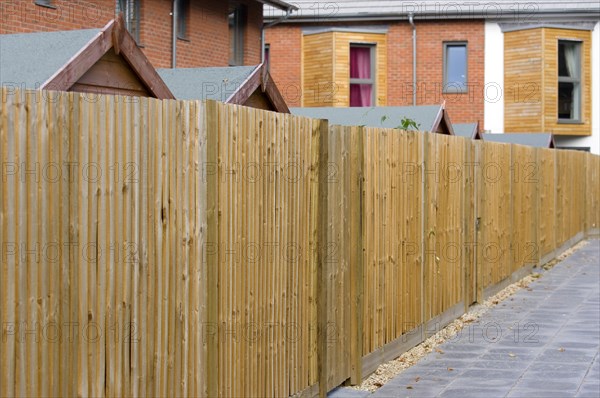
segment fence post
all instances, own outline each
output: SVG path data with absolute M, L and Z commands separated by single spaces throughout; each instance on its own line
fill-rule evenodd
M 328 233 L 328 167 L 329 129 L 327 120 L 321 120 L 319 124 L 319 144 L 318 149 L 319 153 L 318 160 L 318 188 L 317 261 L 317 335 L 317 371 L 319 383 L 319 396 L 323 398 L 327 397 L 328 387 L 327 348 L 327 327 L 328 319 L 327 315 L 328 277 L 327 267 Z
M 426 253 L 427 239 L 428 239 L 426 231 L 428 220 L 427 214 L 428 210 L 427 199 L 427 187 L 428 157 L 429 133 L 423 133 L 418 136 L 422 139 L 422 175 L 421 185 L 422 193 L 422 202 L 421 209 L 422 213 L 421 222 L 421 271 L 420 275 L 421 289 L 421 298 L 420 302 L 421 306 L 421 323 L 423 326 L 421 330 L 421 339 L 423 342 L 426 338 L 426 328 L 425 326 L 427 321 L 426 316 L 426 300 L 428 296 L 427 292 L 428 284 L 428 267 Z
M 218 126 L 218 114 L 217 103 L 213 101 L 206 101 L 205 105 L 207 153 L 204 173 L 206 180 L 206 192 L 207 200 L 206 207 L 207 227 L 206 252 L 206 284 L 207 288 L 206 297 L 206 324 L 203 329 L 203 333 L 207 348 L 207 365 L 206 389 L 208 397 L 217 397 L 219 393 L 218 379 L 219 375 L 219 364 L 218 360 L 219 348 L 218 315 L 218 269 L 219 265 L 218 256 L 218 215 L 217 211 L 218 203 L 218 139 L 219 135 Z
M 352 244 L 349 262 L 351 298 L 350 303 L 350 312 L 355 314 L 351 319 L 350 364 L 350 382 L 354 385 L 360 384 L 362 380 L 363 330 L 364 309 L 363 304 L 364 281 L 363 277 L 364 269 L 363 236 L 363 219 L 364 213 L 363 190 L 364 149 L 363 138 L 366 130 L 362 127 L 351 130 L 350 151 L 350 200 L 349 225 Z
M 540 265 L 541 258 L 540 225 L 540 216 L 541 206 L 540 204 L 541 200 L 540 196 L 541 172 L 540 152 L 541 150 L 539 147 L 534 149 L 535 156 L 536 174 L 535 187 L 534 216 L 533 231 L 535 243 L 536 244 L 535 251 L 536 249 L 535 265 Z
M 483 294 L 483 249 L 480 248 L 484 234 L 482 221 L 484 213 L 483 209 L 483 205 L 485 197 L 485 187 L 483 177 L 483 172 L 485 157 L 486 143 L 482 141 L 478 141 L 474 143 L 475 145 L 475 152 L 474 201 L 475 210 L 474 213 L 474 223 L 475 229 L 474 233 L 475 241 L 475 264 L 474 268 L 476 273 L 476 298 L 478 303 L 482 303 L 484 299 Z

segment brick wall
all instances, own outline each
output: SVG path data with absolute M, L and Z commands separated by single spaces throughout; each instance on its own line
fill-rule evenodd
M 114 18 L 116 0 L 65 1 L 61 0 L 52 1 L 53 8 L 39 6 L 32 0 L 14 0 L 0 3 L 0 34 L 28 32 L 66 30 L 103 27 L 109 21 Z M 188 21 L 188 35 L 185 40 L 177 39 L 177 67 L 228 66 L 229 54 L 228 1 L 191 0 Z M 143 51 L 155 67 L 172 67 L 172 0 L 140 0 L 140 43 Z M 260 63 L 261 55 L 261 46 L 262 4 L 256 1 L 243 0 L 247 7 L 247 27 L 244 36 L 244 64 L 253 65 Z
M 484 40 L 484 23 L 480 20 L 456 21 L 417 21 L 417 104 L 436 104 L 446 100 L 446 106 L 453 123 L 479 122 L 483 128 Z M 299 90 L 301 86 L 301 26 L 297 24 L 281 24 L 266 30 L 266 41 L 270 46 L 270 55 L 271 73 L 289 106 L 301 106 L 301 94 Z M 383 25 L 388 27 L 387 105 L 412 105 L 412 27 L 405 21 L 393 23 L 388 22 Z M 443 45 L 444 41 L 467 41 L 468 55 L 468 80 L 470 87 L 466 94 L 443 94 Z M 372 27 L 374 23 L 365 23 Z
M 265 30 L 265 43 L 269 44 L 270 60 L 270 73 L 289 107 L 297 107 L 301 106 L 301 66 L 301 51 L 302 31 L 300 25 L 281 24 Z
M 73 1 L 56 0 L 52 2 L 52 8 L 36 5 L 33 0 L 10 0 L 0 2 L 0 34 L 21 33 L 29 32 L 67 30 L 102 27 L 115 16 L 115 0 Z

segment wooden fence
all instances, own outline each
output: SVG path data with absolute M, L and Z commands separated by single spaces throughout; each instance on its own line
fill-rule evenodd
M 484 142 L 433 134 L 358 127 L 328 126 L 328 122 L 213 102 L 174 101 L 43 92 L 14 92 L 2 89 L 0 129 L 0 257 L 0 396 L 316 396 L 345 382 L 358 383 L 380 364 L 401 354 L 464 312 L 474 301 L 479 301 L 531 271 L 600 226 L 600 157 L 589 154 Z

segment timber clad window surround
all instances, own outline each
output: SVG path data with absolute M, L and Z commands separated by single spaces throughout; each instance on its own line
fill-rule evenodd
M 188 35 L 187 34 L 188 21 L 189 9 L 189 0 L 177 0 L 177 37 L 180 39 L 187 39 Z
M 591 72 L 592 30 L 551 27 L 541 27 L 528 29 L 511 30 L 504 33 L 504 132 L 513 133 L 537 131 L 551 133 L 557 135 L 588 136 L 592 135 L 591 117 L 592 113 L 592 79 Z
M 579 123 L 581 119 L 581 42 L 566 40 L 558 40 L 558 118 L 559 122 L 572 122 Z
M 123 18 L 127 29 L 135 39 L 137 43 L 139 43 L 140 33 L 140 7 L 139 0 L 117 0 L 116 5 L 116 10 L 117 14 L 123 13 Z
M 310 31 L 304 32 L 302 42 L 302 87 L 301 104 L 305 107 L 318 107 L 333 106 L 338 107 L 385 106 L 387 101 L 387 36 L 385 32 L 362 31 L 358 26 L 357 31 L 346 29 L 338 31 L 333 28 L 328 28 L 323 31 Z
M 449 93 L 463 93 L 467 92 L 467 42 L 446 42 L 443 46 L 443 91 Z
M 229 29 L 230 47 L 229 66 L 239 66 L 244 64 L 244 32 L 246 24 L 246 12 L 245 5 L 238 5 L 230 6 L 229 15 Z
M 350 44 L 350 107 L 360 107 L 373 106 L 375 103 L 375 45 Z

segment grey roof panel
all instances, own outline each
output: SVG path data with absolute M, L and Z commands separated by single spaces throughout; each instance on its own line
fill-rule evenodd
M 225 102 L 241 86 L 258 66 L 238 66 L 236 67 L 218 67 L 194 68 L 157 69 L 158 73 L 173 94 L 178 99 L 197 100 L 210 99 Z
M 517 144 L 545 148 L 549 148 L 552 141 L 552 134 L 546 133 L 506 133 L 502 134 L 482 134 L 482 139 L 485 141 Z
M 397 128 L 399 127 L 403 118 L 408 118 L 414 121 L 420 126 L 419 130 L 424 131 L 431 131 L 434 124 L 441 110 L 441 105 L 425 105 L 421 106 L 414 106 L 396 107 L 392 106 L 378 107 L 347 107 L 343 108 L 329 107 L 289 108 L 292 114 L 305 116 L 322 119 L 328 119 L 331 124 L 344 125 L 360 125 L 370 127 Z
M 292 3 L 300 8 L 291 14 L 289 21 L 298 20 L 307 20 L 322 21 L 341 19 L 363 19 L 383 17 L 392 17 L 405 16 L 412 12 L 416 18 L 441 19 L 470 19 L 474 18 L 520 20 L 534 20 L 541 14 L 559 15 L 566 14 L 574 14 L 591 18 L 600 16 L 600 3 L 596 0 L 582 0 L 571 2 L 560 0 L 497 0 L 491 1 L 449 0 L 423 1 L 419 2 L 402 0 L 337 0 L 332 2 L 309 0 L 296 0 Z M 264 16 L 267 20 L 277 18 L 283 15 L 282 11 L 266 6 L 264 10 Z
M 22 88 L 37 89 L 52 76 L 100 32 L 100 29 L 79 30 L 0 35 L 0 82 L 1 86 L 13 85 Z
M 464 123 L 460 124 L 453 124 L 453 128 L 455 135 L 469 138 L 473 138 L 477 130 L 477 123 Z

